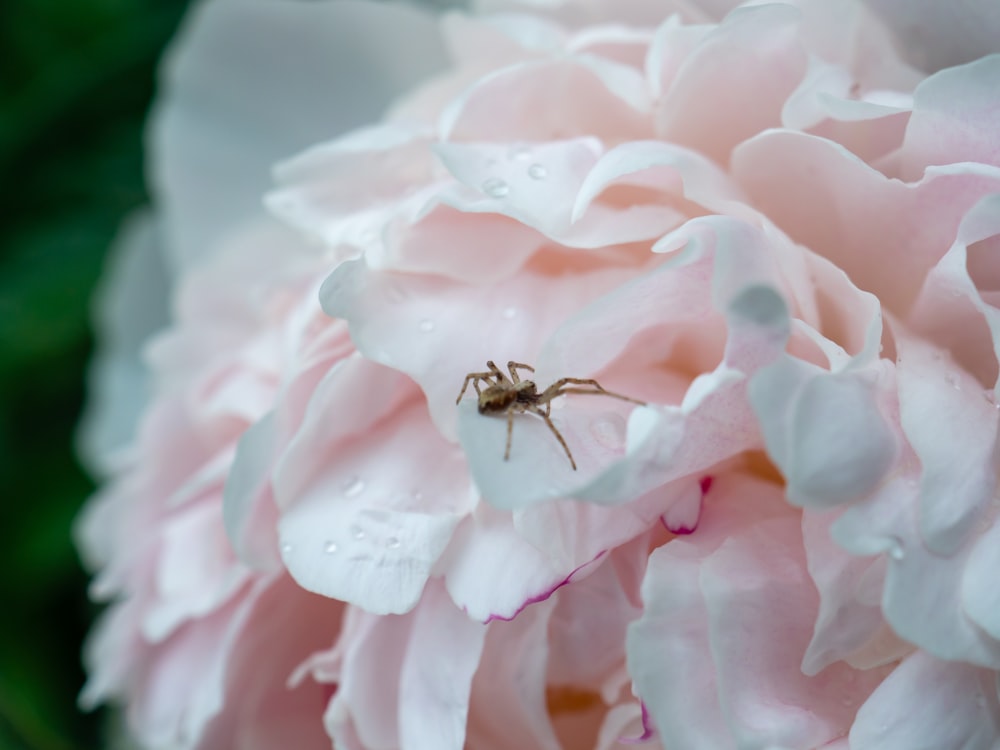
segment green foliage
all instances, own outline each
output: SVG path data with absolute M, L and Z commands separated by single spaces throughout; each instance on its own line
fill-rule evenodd
M 91 345 L 88 301 L 109 245 L 123 216 L 146 200 L 142 176 L 142 126 L 153 91 L 155 63 L 183 13 L 184 0 L 3 0 L 0 4 L 0 485 L 4 489 L 0 507 L 0 599 L 6 616 L 0 619 L 0 750 L 67 750 L 99 748 L 98 716 L 80 714 L 74 701 L 84 679 L 79 659 L 82 639 L 94 612 L 85 597 L 86 582 L 70 538 L 71 524 L 93 486 L 74 458 L 71 440 L 83 399 L 83 372 Z

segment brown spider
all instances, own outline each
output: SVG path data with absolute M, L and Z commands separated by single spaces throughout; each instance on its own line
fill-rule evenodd
M 574 471 L 577 467 L 570 450 L 563 437 L 550 419 L 551 401 L 565 394 L 584 394 L 609 396 L 640 405 L 645 403 L 626 396 L 605 390 L 597 381 L 592 379 L 562 378 L 553 383 L 540 393 L 532 380 L 520 380 L 517 370 L 523 369 L 534 373 L 534 367 L 513 361 L 508 362 L 509 378 L 491 361 L 487 361 L 488 372 L 474 372 L 467 375 L 455 404 L 459 404 L 471 381 L 478 396 L 478 410 L 480 414 L 494 415 L 505 414 L 507 418 L 507 436 L 504 460 L 508 460 L 511 446 L 513 418 L 516 413 L 531 413 L 541 417 L 556 437 L 566 453 Z M 568 387 L 572 385 L 589 387 L 594 390 Z M 488 386 L 484 390 L 480 388 L 480 380 Z

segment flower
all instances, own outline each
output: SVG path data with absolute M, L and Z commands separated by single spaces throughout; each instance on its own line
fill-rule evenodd
M 157 214 L 133 232 L 105 314 L 110 331 L 84 445 L 108 482 L 80 520 L 81 551 L 95 569 L 94 596 L 112 600 L 90 643 L 84 702 L 124 701 L 132 734 L 146 747 L 448 748 L 611 748 L 626 742 L 666 748 L 987 748 L 999 742 L 1000 607 L 992 577 L 998 563 L 996 285 L 993 255 L 1000 235 L 1000 157 L 996 127 L 1000 55 L 965 57 L 947 36 L 916 64 L 954 66 L 928 73 L 896 55 L 892 32 L 863 3 L 803 0 L 793 4 L 559 2 L 436 18 L 402 6 L 361 3 L 251 3 L 216 0 L 199 7 L 168 65 L 167 89 L 152 128 Z M 539 390 L 563 377 L 590 378 L 645 405 L 588 393 L 550 402 L 554 430 L 529 414 L 507 421 L 478 413 L 474 397 L 454 402 L 465 377 L 489 361 L 527 363 Z M 144 342 L 164 265 L 174 281 L 169 326 Z M 150 397 L 122 398 L 121 386 L 147 370 Z

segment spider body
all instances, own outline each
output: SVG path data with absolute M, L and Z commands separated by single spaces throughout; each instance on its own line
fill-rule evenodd
M 561 378 L 540 392 L 533 380 L 521 380 L 518 370 L 534 371 L 534 367 L 513 361 L 507 363 L 507 375 L 492 361 L 487 361 L 487 372 L 475 372 L 467 374 L 456 402 L 460 402 L 470 383 L 474 385 L 478 398 L 477 409 L 480 414 L 497 416 L 504 415 L 507 419 L 507 437 L 504 461 L 509 459 L 514 414 L 531 413 L 543 419 L 564 450 L 574 471 L 577 467 L 570 450 L 563 437 L 550 418 L 552 400 L 565 394 L 604 395 L 640 405 L 645 403 L 626 396 L 605 390 L 595 379 Z
M 512 385 L 496 384 L 490 386 L 480 392 L 477 406 L 479 413 L 488 415 L 505 414 L 510 408 L 520 404 L 536 404 L 539 397 L 535 383 L 531 381 L 521 381 Z

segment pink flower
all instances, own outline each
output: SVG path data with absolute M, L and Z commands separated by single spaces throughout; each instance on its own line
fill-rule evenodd
M 293 4 L 216 0 L 199 7 L 167 66 L 167 87 L 152 129 L 156 215 L 131 230 L 103 312 L 109 341 L 95 368 L 95 405 L 84 429 L 84 449 L 107 484 L 80 520 L 81 552 L 95 569 L 94 596 L 111 601 L 91 640 L 84 703 L 122 701 L 131 733 L 143 747 L 411 750 L 614 748 L 621 743 L 668 748 L 991 748 L 1000 744 L 1000 645 L 997 352 L 1000 209 L 1000 62 L 993 33 L 965 51 L 927 9 L 903 24 L 891 0 L 866 4 L 834 0 L 771 4 L 590 0 L 525 3 L 436 18 L 404 6 L 351 2 Z M 592 379 L 645 405 L 592 393 L 551 400 L 552 427 L 530 413 L 508 420 L 479 413 L 472 389 L 456 407 L 463 379 L 492 361 L 530 364 L 537 392 L 564 377 Z M 986 3 L 953 25 L 1000 29 Z M 169 322 L 156 315 L 163 276 L 171 278 Z M 905 43 L 924 35 L 922 55 Z

